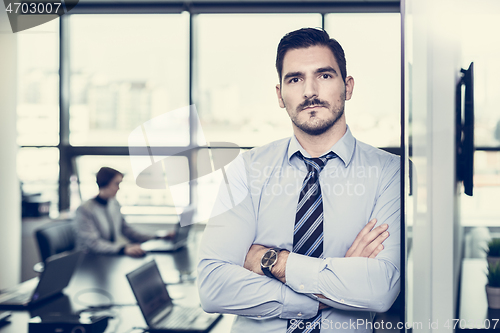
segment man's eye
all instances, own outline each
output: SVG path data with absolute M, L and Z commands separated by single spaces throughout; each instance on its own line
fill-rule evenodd
M 323 73 L 322 78 L 327 79 L 332 77 L 332 75 L 328 74 L 324 74 Z
M 291 78 L 289 81 L 289 83 L 296 83 L 300 80 L 297 78 Z

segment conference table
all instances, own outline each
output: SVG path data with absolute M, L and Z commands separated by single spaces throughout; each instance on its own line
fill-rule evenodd
M 140 332 L 147 326 L 141 313 L 125 275 L 149 261 L 155 260 L 158 266 L 163 279 L 167 285 L 167 289 L 175 304 L 187 306 L 199 306 L 199 298 L 196 285 L 196 249 L 186 248 L 172 253 L 150 253 L 141 258 L 133 258 L 121 255 L 105 255 L 85 254 L 63 295 L 49 300 L 40 305 L 25 311 L 12 311 L 11 323 L 0 327 L 0 333 L 21 333 L 28 332 L 28 322 L 32 317 L 51 315 L 71 316 L 92 306 L 104 305 L 112 303 L 116 305 L 108 309 L 98 309 L 92 314 L 99 315 L 108 315 L 112 317 L 109 321 L 105 332 L 127 333 Z M 222 319 L 214 326 L 210 332 L 217 333 L 229 332 L 234 316 L 224 315 Z M 93 313 L 86 311 L 82 313 Z

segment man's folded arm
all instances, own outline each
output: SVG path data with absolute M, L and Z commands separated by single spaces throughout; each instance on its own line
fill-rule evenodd
M 295 290 L 332 307 L 347 310 L 356 310 L 378 312 L 385 312 L 391 307 L 399 292 L 399 269 L 391 263 L 384 260 L 358 257 L 350 258 L 331 258 L 311 260 L 307 257 L 291 254 L 288 259 L 287 268 L 287 285 Z M 316 295 L 321 295 L 326 298 L 320 298 Z M 309 272 L 306 276 L 303 272 Z
M 299 294 L 278 280 L 259 275 L 248 270 L 243 267 L 248 250 L 253 244 L 256 233 L 255 215 L 245 176 L 245 170 L 242 159 L 238 158 L 227 171 L 230 188 L 223 182 L 220 188 L 213 213 L 205 230 L 200 248 L 200 261 L 198 267 L 198 285 L 201 303 L 204 310 L 208 312 L 228 313 L 260 319 L 275 317 L 286 319 L 297 318 L 310 318 L 316 315 L 318 308 L 319 302 L 303 294 Z M 233 195 L 232 201 L 228 195 Z
M 244 207 L 240 206 L 235 209 L 211 219 L 205 230 L 200 250 L 200 262 L 198 266 L 198 284 L 201 303 L 204 310 L 208 312 L 228 313 L 262 319 L 277 317 L 286 319 L 297 318 L 310 318 L 316 315 L 319 302 L 305 295 L 297 293 L 278 280 L 259 275 L 244 268 L 243 266 L 248 249 L 252 244 L 256 228 L 249 223 L 238 219 L 233 214 L 244 211 Z
M 297 293 L 283 283 L 256 274 L 238 265 L 210 259 L 202 259 L 198 267 L 199 272 L 198 283 L 201 303 L 203 308 L 206 312 L 227 313 L 250 317 L 256 319 L 265 319 L 276 317 L 285 319 L 314 317 L 317 313 L 319 302 L 305 295 Z
M 384 312 L 390 308 L 399 293 L 400 285 L 400 201 L 399 163 L 393 163 L 385 173 L 385 177 L 381 183 L 386 185 L 381 188 L 371 217 L 377 219 L 377 225 L 388 224 L 389 237 L 383 243 L 384 249 L 374 258 L 358 257 L 336 258 L 313 258 L 293 253 L 289 254 L 286 263 L 286 284 L 299 293 L 305 294 L 328 305 L 339 309 Z M 327 299 L 317 297 L 319 294 Z

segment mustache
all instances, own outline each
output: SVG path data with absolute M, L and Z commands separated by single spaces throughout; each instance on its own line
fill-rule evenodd
M 312 98 L 314 99 L 310 99 L 306 100 L 297 107 L 298 112 L 299 111 L 311 106 L 320 106 L 328 108 L 330 107 L 330 104 L 328 102 L 324 101 L 321 100 L 317 98 Z

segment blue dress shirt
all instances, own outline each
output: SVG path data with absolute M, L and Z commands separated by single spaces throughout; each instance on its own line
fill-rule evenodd
M 198 267 L 198 285 L 202 307 L 208 312 L 238 314 L 232 328 L 232 332 L 286 332 L 287 319 L 306 319 L 317 315 L 319 300 L 314 294 L 321 294 L 329 299 L 320 301 L 333 307 L 323 310 L 321 332 L 372 332 L 372 322 L 376 312 L 387 311 L 398 295 L 400 287 L 400 158 L 356 140 L 347 127 L 346 133 L 330 150 L 339 156 L 329 161 L 319 177 L 323 198 L 324 220 L 324 259 L 290 253 L 286 266 L 286 285 L 275 279 L 251 272 L 243 267 L 246 255 L 250 247 L 255 244 L 292 250 L 295 215 L 301 186 L 307 172 L 305 164 L 295 153 L 299 151 L 306 157 L 311 157 L 301 146 L 295 136 L 277 141 L 242 154 L 227 167 L 228 184 L 222 183 L 217 197 L 213 215 L 206 227 L 200 249 L 200 261 Z M 372 218 L 377 218 L 377 226 L 387 222 L 390 235 L 383 244 L 384 248 L 374 259 L 358 257 L 343 258 L 359 232 Z

